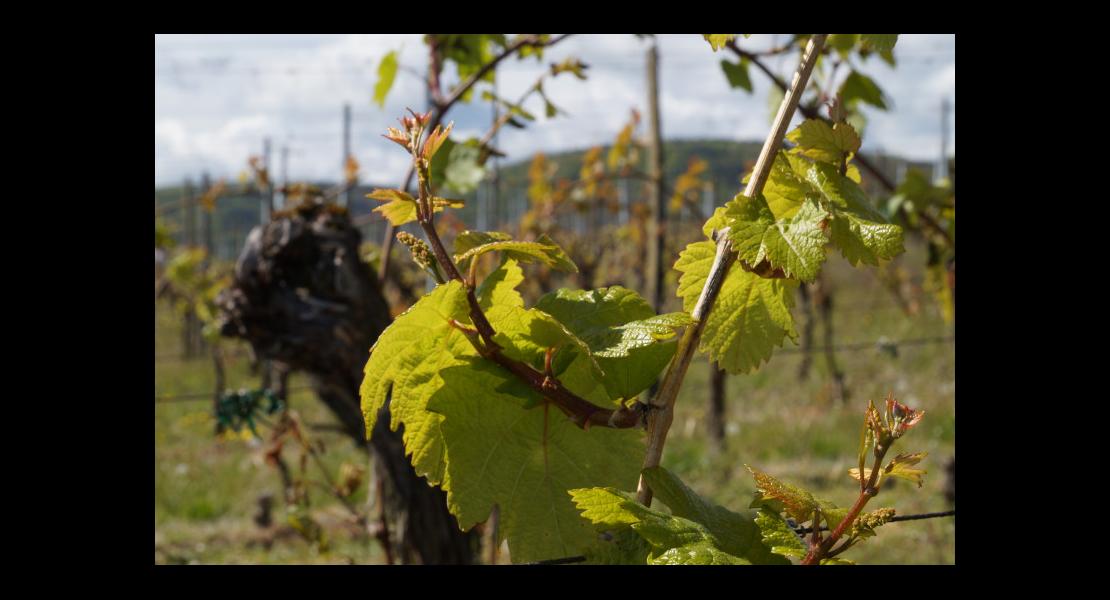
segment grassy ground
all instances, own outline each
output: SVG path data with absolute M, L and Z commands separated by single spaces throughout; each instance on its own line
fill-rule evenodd
M 724 450 L 713 449 L 706 431 L 709 365 L 703 357 L 692 366 L 676 412 L 663 463 L 700 493 L 736 510 L 747 507 L 755 487 L 744 465 L 749 464 L 845 507 L 854 501 L 856 486 L 846 473 L 854 464 L 863 411 L 869 399 L 882 400 L 891 389 L 902 402 L 928 411 L 923 422 L 900 441 L 897 451 L 928 451 L 921 466 L 929 471 L 922 489 L 901 480 L 874 499 L 868 507 L 892 506 L 902 515 L 950 509 L 943 496 L 945 461 L 954 454 L 955 418 L 954 345 L 943 343 L 898 348 L 897 356 L 871 348 L 836 354 L 851 396 L 845 405 L 832 400 L 824 356 L 815 354 L 810 378 L 800 382 L 796 373 L 803 354 L 779 352 L 754 375 L 727 377 L 727 438 Z M 213 390 L 214 380 L 210 359 L 180 360 L 180 318 L 167 308 L 158 305 L 155 316 L 155 561 L 159 563 L 383 563 L 380 547 L 355 526 L 338 501 L 318 491 L 312 491 L 312 515 L 327 531 L 328 547 L 321 549 L 284 524 L 280 480 L 276 471 L 263 460 L 263 444 L 244 435 L 215 437 L 210 396 L 189 401 L 157 401 L 165 397 Z M 935 305 L 925 296 L 920 314 L 911 318 L 902 313 L 872 274 L 831 257 L 827 270 L 834 287 L 837 344 L 951 335 L 955 329 L 944 323 Z M 845 556 L 864 564 L 954 563 L 954 518 L 890 524 Z M 324 461 L 333 475 L 344 462 L 365 466 L 367 457 L 339 434 L 322 430 L 314 434 L 325 443 Z M 250 373 L 245 346 L 228 343 L 228 386 L 257 388 L 259 377 Z M 331 415 L 308 391 L 294 391 L 289 403 L 308 424 L 334 423 Z M 264 493 L 274 497 L 273 524 L 262 528 L 253 521 Z M 351 499 L 356 506 L 364 508 L 368 501 L 364 484 Z M 307 384 L 295 375 L 289 383 L 293 391 Z M 920 264 L 911 253 L 906 265 Z M 287 450 L 286 456 L 294 466 L 296 456 Z M 824 343 L 818 328 L 814 343 Z

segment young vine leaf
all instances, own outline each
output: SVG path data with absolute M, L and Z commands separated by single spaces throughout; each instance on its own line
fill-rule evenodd
M 777 220 L 764 197 L 749 198 L 738 194 L 733 200 L 726 204 L 724 216 L 730 229 L 728 234 L 739 259 L 752 268 L 766 259 L 772 268 L 781 267 L 786 276 L 804 281 L 814 281 L 826 256 L 824 226 L 829 214 L 815 202 L 805 201 L 791 218 Z
M 535 242 L 517 241 L 513 240 L 506 234 L 499 232 L 468 232 L 460 235 L 455 244 L 456 253 L 454 257 L 460 268 L 467 268 L 469 261 L 487 252 L 499 251 L 510 257 L 522 262 L 541 262 L 554 269 L 571 272 L 578 272 L 578 268 L 558 244 L 543 233 Z
M 823 120 L 813 119 L 805 121 L 787 135 L 786 138 L 797 145 L 791 152 L 811 159 L 836 165 L 846 155 L 851 155 L 859 151 L 861 139 L 852 126 L 846 123 L 837 123 L 831 126 Z
M 378 66 L 378 80 L 375 86 L 373 94 L 373 101 L 380 107 L 384 107 L 385 100 L 389 92 L 393 85 L 398 68 L 398 55 L 397 51 L 391 51 L 384 56 Z
M 605 374 L 602 381 L 612 400 L 632 399 L 655 382 L 659 374 L 673 356 L 675 329 L 690 324 L 692 320 L 687 313 L 672 313 L 657 316 L 651 305 L 634 291 L 618 286 L 589 291 L 561 289 L 546 295 L 537 302 L 536 307 L 554 317 L 585 342 Z
M 527 400 L 500 392 L 512 376 L 495 364 L 475 356 L 460 357 L 457 365 L 442 370 L 442 377 L 449 382 L 430 398 L 427 408 L 444 416 L 441 426 L 447 446 L 447 463 L 443 487 L 447 491 L 449 508 L 464 530 L 487 519 L 494 504 L 501 506 L 500 539 L 507 539 L 514 562 L 528 562 L 579 554 L 595 539 L 591 527 L 580 519 L 565 490 L 582 487 L 607 486 L 630 488 L 636 484 L 638 459 L 644 451 L 642 437 L 639 431 L 599 428 L 583 431 L 549 403 L 535 403 L 526 410 Z M 577 383 L 564 376 L 560 381 L 573 390 Z
M 715 52 L 725 47 L 728 42 L 736 38 L 738 34 L 703 34 L 704 39 L 709 43 L 714 52 Z
M 671 515 L 640 505 L 631 494 L 610 488 L 579 489 L 569 491 L 583 517 L 600 530 L 608 533 L 612 541 L 599 541 L 587 556 L 607 557 L 615 552 L 602 549 L 618 542 L 634 552 L 639 549 L 626 539 L 629 528 L 652 548 L 646 558 L 647 564 L 788 564 L 787 560 L 773 554 L 770 548 L 763 543 L 759 529 L 750 517 L 736 513 L 703 499 L 665 469 L 658 467 L 644 470 L 643 474 L 661 501 L 671 509 Z
M 762 542 L 770 548 L 771 552 L 789 558 L 803 559 L 808 551 L 806 544 L 800 539 L 795 531 L 789 524 L 777 511 L 766 509 L 760 509 L 754 520 L 760 531 Z
M 452 360 L 456 351 L 463 351 L 468 344 L 464 336 L 450 326 L 449 319 L 467 320 L 468 308 L 464 286 L 455 280 L 435 289 L 402 314 L 381 334 L 371 350 L 360 392 L 367 434 L 372 432 L 380 411 L 390 397 L 391 429 L 395 430 L 404 423 L 403 441 L 418 474 L 434 482 L 442 475 L 445 449 L 439 427 L 442 417 L 425 411 L 427 399 L 444 384 L 438 370 L 443 363 Z
M 890 52 L 895 46 L 898 38 L 898 34 L 860 34 L 860 40 L 862 48 L 878 52 Z
M 839 248 L 843 256 L 854 266 L 861 262 L 877 267 L 880 259 L 890 259 L 904 251 L 903 232 L 900 226 L 888 222 L 886 218 L 871 205 L 861 188 L 852 180 L 839 174 L 834 166 L 823 163 L 813 163 L 805 173 L 806 180 L 823 198 L 831 216 L 829 229 L 832 242 Z
M 789 279 L 768 279 L 735 267 L 726 276 L 714 310 L 706 318 L 700 348 L 729 373 L 743 373 L 751 371 L 770 357 L 774 346 L 782 346 L 786 336 L 796 340 L 797 334 L 791 314 L 797 282 Z M 673 267 L 681 273 L 677 292 L 687 312 L 692 311 L 705 284 L 716 252 L 716 245 L 709 240 L 689 244 Z
M 516 261 L 506 256 L 502 258 L 501 265 L 486 277 L 476 290 L 479 305 L 483 311 L 488 311 L 494 306 L 509 306 L 524 307 L 523 299 L 515 289 L 524 279 L 523 272 Z
M 366 196 L 386 203 L 374 209 L 374 212 L 379 212 L 395 226 L 399 226 L 417 220 L 416 200 L 409 194 L 401 190 L 389 189 L 377 189 Z M 464 206 L 464 201 L 459 199 L 448 199 L 433 197 L 432 202 L 434 211 L 439 212 L 448 207 L 453 208 L 460 208 Z
M 634 487 L 639 459 L 644 450 L 641 432 L 633 429 L 594 428 L 585 432 L 502 367 L 480 356 L 465 331 L 470 325 L 465 286 L 456 280 L 437 287 L 402 315 L 378 338 L 367 365 L 361 396 L 368 430 L 372 431 L 378 412 L 389 397 L 393 429 L 404 425 L 403 441 L 417 473 L 447 492 L 449 508 L 464 530 L 487 519 L 494 504 L 501 506 L 501 539 L 507 539 L 514 561 L 525 562 L 578 554 L 595 539 L 590 526 L 579 518 L 566 489 L 599 486 Z M 495 339 L 505 354 L 541 370 L 548 349 L 556 349 L 553 371 L 566 388 L 590 401 L 603 405 L 609 397 L 588 346 L 556 319 L 540 310 L 523 308 L 523 300 L 513 287 L 524 278 L 516 261 L 506 258 L 478 289 L 478 301 L 497 334 Z
M 756 480 L 759 495 L 754 503 L 756 508 L 760 506 L 779 509 L 798 522 L 802 522 L 812 519 L 816 510 L 820 509 L 823 515 L 836 510 L 836 506 L 830 502 L 815 497 L 806 490 L 784 483 L 769 475 L 750 466 L 746 466 Z

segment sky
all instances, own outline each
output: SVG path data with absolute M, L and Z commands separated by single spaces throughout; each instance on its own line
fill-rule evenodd
M 410 107 L 420 110 L 425 104 L 422 75 L 428 62 L 421 34 L 307 35 L 250 35 L 155 35 L 155 186 L 174 185 L 205 173 L 234 181 L 246 168 L 249 156 L 262 154 L 264 138 L 271 138 L 273 173 L 280 177 L 279 149 L 287 146 L 289 180 L 336 181 L 342 176 L 342 104 L 352 105 L 352 150 L 361 166 L 360 179 L 382 185 L 404 177 L 408 159 L 403 150 L 380 136 Z M 538 118 L 525 129 L 503 128 L 497 144 L 511 162 L 528 159 L 533 153 L 580 149 L 611 142 L 634 108 L 643 113 L 646 106 L 646 52 L 651 42 L 626 34 L 584 34 L 572 36 L 544 53 L 543 61 L 510 58 L 497 67 L 498 94 L 517 99 L 551 64 L 572 56 L 589 65 L 586 82 L 567 74 L 545 81 L 544 92 L 565 113 L 546 120 L 541 99 L 534 97 L 524 106 Z M 868 124 L 863 136 L 865 153 L 879 151 L 916 160 L 935 161 L 941 152 L 941 101 L 948 100 L 948 155 L 955 155 L 955 35 L 903 34 L 894 51 L 898 66 L 893 69 L 876 57 L 855 65 L 883 88 L 891 108 L 887 112 L 864 107 Z M 662 34 L 658 36 L 661 121 L 663 138 L 710 138 L 762 142 L 770 123 L 769 80 L 753 66 L 749 71 L 755 92 L 729 88 L 719 60 L 735 57 L 726 51 L 714 53 L 699 34 Z M 481 136 L 491 124 L 491 107 L 475 99 L 475 103 L 455 106 L 447 118 L 456 122 L 453 137 Z M 397 49 L 401 68 L 383 109 L 371 102 L 380 58 Z M 788 35 L 755 34 L 739 43 L 755 51 L 786 42 Z M 771 68 L 787 79 L 797 65 L 797 53 L 766 58 Z M 445 72 L 445 87 L 458 81 L 452 66 Z M 637 134 L 646 134 L 646 120 Z

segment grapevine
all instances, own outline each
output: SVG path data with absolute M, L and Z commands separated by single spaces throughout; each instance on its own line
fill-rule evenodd
M 425 240 L 406 234 L 396 236 L 438 285 L 386 328 L 371 350 L 361 391 L 366 431 L 372 431 L 382 407 L 389 404 L 392 430 L 402 429 L 406 452 L 418 474 L 447 492 L 448 506 L 464 530 L 486 520 L 497 506 L 514 562 L 556 561 L 581 552 L 591 562 L 734 564 L 829 564 L 895 516 L 892 508 L 861 512 L 888 476 L 920 481 L 923 453 L 900 454 L 883 466 L 888 450 L 923 414 L 888 397 L 884 414 L 869 406 L 853 477 L 860 481 L 860 499 L 844 510 L 750 467 L 758 488 L 754 518 L 708 502 L 659 465 L 677 397 L 693 355 L 700 349 L 731 373 L 752 372 L 795 334 L 791 312 L 795 286 L 818 277 L 830 244 L 852 264 L 880 265 L 903 251 L 903 230 L 869 204 L 854 163 L 862 139 L 834 102 L 829 121 L 812 118 L 786 133 L 828 35 L 809 35 L 801 60 L 743 192 L 712 214 L 703 227 L 706 239 L 689 245 L 675 262 L 684 311 L 660 315 L 634 291 L 618 286 L 589 290 L 556 289 L 527 309 L 517 287 L 524 279 L 522 264 L 537 263 L 572 273 L 579 269 L 554 239 L 544 234 L 532 240 L 517 240 L 503 232 L 462 231 L 449 252 L 436 226 L 436 213 L 462 206 L 462 201 L 440 196 L 433 168 L 436 155 L 449 143 L 452 124 L 442 125 L 443 110 L 470 88 L 466 85 L 428 114 L 412 111 L 384 135 L 408 152 L 417 181 L 415 195 L 403 189 L 379 189 L 370 194 L 393 227 L 417 222 Z M 897 36 L 862 35 L 860 44 L 888 53 Z M 714 50 L 736 45 L 732 34 L 706 35 Z M 501 261 L 483 276 L 482 256 L 498 253 Z M 810 523 L 808 545 L 787 520 Z M 646 402 L 640 397 L 659 379 L 658 391 Z M 872 469 L 865 468 L 868 449 L 875 454 Z M 657 496 L 670 512 L 651 508 Z

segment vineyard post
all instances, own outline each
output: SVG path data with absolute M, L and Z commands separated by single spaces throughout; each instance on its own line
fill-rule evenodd
M 949 106 L 946 98 L 942 96 L 941 105 L 941 151 L 939 159 L 936 178 L 934 178 L 936 184 L 948 178 L 948 161 L 947 157 L 948 135 L 948 120 Z
M 288 144 L 283 144 L 280 151 L 281 161 L 281 186 L 283 191 L 281 197 L 280 207 L 285 209 L 287 192 L 285 192 L 289 184 L 288 173 L 288 163 L 289 149 Z
M 833 387 L 831 393 L 834 402 L 847 403 L 848 393 L 844 383 L 844 374 L 837 363 L 835 356 L 833 330 L 833 300 L 831 291 L 823 277 L 818 277 L 816 301 L 819 317 L 822 323 L 824 351 L 827 366 L 833 379 Z
M 645 297 L 654 307 L 657 313 L 662 313 L 665 300 L 663 292 L 666 221 L 666 200 L 664 190 L 665 186 L 663 168 L 663 146 L 661 132 L 658 81 L 658 41 L 654 38 L 647 52 L 647 75 L 649 126 L 649 171 L 651 180 L 649 186 L 650 215 L 647 230 L 647 244 Z
M 349 103 L 343 104 L 343 127 L 342 131 L 343 153 L 341 164 L 341 174 L 340 181 L 344 181 L 346 176 L 346 167 L 351 155 L 350 133 L 351 127 L 351 107 Z M 350 202 L 351 186 L 345 186 L 339 200 L 339 205 L 345 207 L 350 207 Z
M 183 189 L 184 195 L 183 199 L 185 222 L 185 246 L 190 249 L 195 247 L 197 243 L 196 218 L 196 199 L 192 179 L 186 176 Z M 186 358 L 192 358 L 195 354 L 195 332 L 197 328 L 196 315 L 191 311 L 187 311 L 184 318 L 183 341 L 183 353 Z
M 266 189 L 262 191 L 262 195 L 260 201 L 260 223 L 264 226 L 269 220 L 273 210 L 274 202 L 274 189 L 271 168 L 271 141 L 269 137 L 265 137 L 263 143 L 263 167 L 266 172 Z
M 213 229 L 213 210 L 205 206 L 201 212 L 201 231 L 205 253 L 205 257 L 201 264 L 203 269 L 207 269 L 212 263 L 214 250 Z M 204 338 L 198 321 L 197 320 L 193 335 L 198 353 L 204 351 L 207 345 Z M 201 197 L 208 196 L 211 190 L 211 179 L 208 172 L 204 171 L 201 178 Z M 223 375 L 218 373 L 221 379 Z
M 645 469 L 659 466 L 667 433 L 673 419 L 673 406 L 686 372 L 699 344 L 708 314 L 712 309 L 729 269 L 736 258 L 725 230 L 717 230 L 713 236 L 717 243 L 715 257 L 701 293 L 691 315 L 695 322 L 687 327 L 680 340 L 674 357 L 660 385 L 658 393 L 652 398 L 647 427 L 648 441 L 644 464 Z M 749 198 L 760 194 L 769 176 L 774 157 L 799 103 L 800 99 L 828 34 L 814 34 L 808 42 L 790 87 L 784 95 L 770 132 L 764 144 L 744 193 Z M 653 493 L 641 474 L 637 491 L 638 502 L 650 507 Z
M 210 264 L 214 251 L 213 228 L 213 210 L 204 210 L 201 215 L 202 219 L 202 228 L 204 245 L 206 252 L 205 265 Z M 211 180 L 207 171 L 202 174 L 201 184 L 202 194 L 207 195 L 211 188 Z
M 711 383 L 710 402 L 708 414 L 708 427 L 712 444 L 711 447 L 714 452 L 722 452 L 726 446 L 726 421 L 725 392 L 726 372 L 720 367 L 716 361 L 708 360 Z
M 271 166 L 271 139 L 267 136 L 263 141 L 263 167 L 266 173 L 266 188 L 260 197 L 260 224 L 263 228 L 269 223 L 274 205 L 274 189 Z M 271 377 L 272 363 L 269 359 L 265 359 L 260 363 L 261 377 L 260 388 L 269 389 L 271 385 Z

